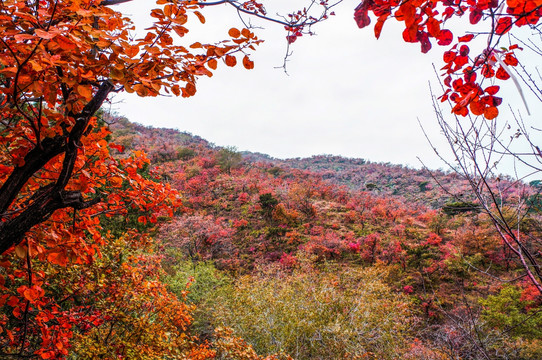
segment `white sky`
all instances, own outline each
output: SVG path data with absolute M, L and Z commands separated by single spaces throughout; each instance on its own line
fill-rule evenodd
M 331 154 L 419 167 L 418 156 L 431 168 L 445 167 L 432 152 L 418 125 L 418 118 L 429 135 L 442 150 L 447 146 L 440 138 L 429 93 L 429 81 L 436 83 L 432 64 L 442 67 L 442 53 L 445 49 L 433 44 L 433 49 L 427 54 L 421 54 L 419 44 L 403 43 L 400 24 L 391 19 L 385 24 L 380 40 L 374 38 L 373 25 L 359 30 L 353 19 L 353 11 L 359 0 L 346 0 L 335 9 L 336 16 L 314 28 L 318 36 L 299 38 L 292 46 L 293 53 L 288 64 L 289 77 L 282 70 L 273 68 L 281 65 L 286 47 L 284 29 L 279 24 L 257 23 L 266 28 L 255 33 L 265 41 L 250 58 L 255 62 L 254 70 L 245 70 L 238 59 L 238 67 L 230 68 L 220 63 L 212 78 L 202 78 L 198 83 L 198 93 L 193 98 L 144 98 L 127 94 L 119 96 L 124 102 L 116 105 L 116 111 L 134 122 L 159 127 L 176 128 L 202 137 L 220 146 L 234 146 L 239 149 L 265 153 L 278 158 L 303 157 L 320 154 Z M 187 46 L 195 41 L 209 41 L 226 39 L 229 27 L 243 27 L 233 8 L 224 5 L 202 9 L 207 21 L 203 26 L 195 18 L 189 20 L 190 38 L 186 40 Z M 154 1 L 136 0 L 118 8 L 136 18 L 136 26 L 150 19 L 146 14 Z M 506 98 L 519 107 L 520 99 L 511 82 Z M 274 4 L 289 4 L 293 10 L 300 0 L 274 0 Z

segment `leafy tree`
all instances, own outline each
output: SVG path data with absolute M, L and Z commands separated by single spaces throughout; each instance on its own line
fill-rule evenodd
M 259 196 L 259 203 L 261 207 L 262 211 L 266 216 L 270 216 L 273 211 L 275 208 L 279 203 L 279 201 L 270 193 L 264 193 Z
M 168 185 L 158 183 L 148 168 L 149 160 L 140 148 L 116 158 L 109 152 L 124 153 L 125 146 L 108 142 L 110 131 L 96 118 L 97 112 L 113 93 L 124 91 L 142 96 L 156 96 L 164 94 L 186 97 L 196 94 L 196 79 L 202 76 L 212 76 L 220 61 L 234 67 L 238 58 L 246 69 L 254 68 L 249 54 L 261 41 L 248 29 L 230 28 L 226 39 L 213 44 L 181 43 L 191 20 L 206 21 L 200 10 L 208 6 L 228 3 L 240 13 L 269 20 L 262 5 L 253 1 L 241 3 L 232 1 L 206 2 L 171 0 L 158 0 L 156 9 L 151 12 L 154 22 L 139 39 L 132 39 L 133 24 L 130 19 L 110 6 L 131 0 L 7 0 L 0 3 L 0 306 L 0 348 L 3 356 L 54 358 L 65 357 L 76 327 L 81 327 L 86 319 L 81 314 L 70 315 L 64 311 L 78 286 L 73 281 L 88 282 L 101 270 L 99 258 L 106 253 L 107 245 L 114 239 L 125 236 L 122 228 L 129 224 L 147 232 L 162 215 L 170 217 L 179 205 L 178 193 Z M 95 308 L 88 304 L 80 311 L 91 312 L 103 305 L 103 311 L 114 313 L 109 324 L 111 335 L 101 326 L 106 319 L 92 321 L 80 338 L 88 349 L 94 341 L 102 343 L 114 339 L 119 349 L 104 348 L 104 356 L 131 356 L 126 349 L 158 346 L 155 356 L 169 356 L 169 344 L 154 342 L 176 336 L 172 327 L 177 327 L 179 338 L 189 322 L 176 317 L 190 316 L 182 309 L 177 311 L 164 288 L 156 281 L 157 270 L 144 261 L 127 264 L 121 253 L 110 267 L 121 266 L 111 279 L 115 282 L 85 295 L 96 301 Z M 289 32 L 309 32 L 312 25 L 326 18 L 329 7 L 325 1 L 321 3 L 322 12 L 314 18 L 308 10 L 298 11 L 287 20 L 273 19 L 288 27 Z M 149 331 L 138 334 L 148 339 L 139 343 L 130 333 L 140 325 Z M 172 321 L 162 328 L 170 334 L 154 330 L 162 316 Z M 160 297 L 155 304 L 147 298 L 151 288 Z M 111 216 L 124 216 L 124 221 L 106 221 Z M 49 279 L 61 272 L 65 275 L 53 280 Z M 146 308 L 150 309 L 148 314 L 136 313 Z M 202 352 L 191 357 L 206 358 Z
M 242 156 L 235 147 L 226 147 L 222 148 L 218 151 L 217 158 L 217 162 L 222 170 L 229 174 L 231 171 L 231 169 L 238 167 L 242 160 Z
M 157 0 L 158 7 L 151 12 L 154 21 L 141 39 L 132 39 L 129 32 L 133 27 L 131 20 L 109 6 L 130 0 L 69 0 L 23 1 L 7 0 L 0 6 L 0 27 L 2 31 L 0 47 L 0 108 L 2 121 L 0 125 L 0 143 L 3 147 L 0 170 L 0 253 L 21 242 L 31 228 L 47 219 L 57 210 L 67 208 L 79 210 L 93 206 L 101 201 L 101 196 L 89 199 L 85 190 L 73 188 L 74 176 L 79 170 L 81 155 L 89 150 L 82 143 L 91 130 L 91 123 L 94 115 L 111 93 L 125 91 L 143 96 L 155 96 L 166 94 L 188 97 L 196 93 L 196 79 L 201 76 L 211 76 L 221 59 L 228 66 L 235 66 L 237 57 L 242 57 L 242 65 L 249 70 L 254 66 L 247 53 L 261 42 L 250 30 L 230 28 L 228 39 L 214 44 L 193 43 L 181 45 L 178 40 L 188 33 L 188 20 L 196 19 L 203 23 L 205 19 L 199 10 L 207 5 L 230 4 L 240 12 L 269 20 L 262 5 L 253 1 L 241 3 L 231 1 L 207 2 Z M 321 4 L 322 13 L 314 18 L 307 9 L 295 13 L 287 20 L 273 19 L 296 32 L 310 31 L 310 26 L 326 18 L 329 6 L 324 0 Z M 43 171 L 48 169 L 49 173 L 45 177 Z

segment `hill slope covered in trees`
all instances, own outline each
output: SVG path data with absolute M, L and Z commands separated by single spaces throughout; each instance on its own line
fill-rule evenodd
M 278 160 L 256 154 L 239 154 L 233 149 L 215 147 L 200 138 L 170 130 L 147 128 L 122 121 L 113 126 L 114 140 L 123 146 L 146 150 L 153 162 L 152 173 L 182 193 L 183 213 L 162 226 L 157 235 L 167 254 L 164 262 L 170 284 L 182 284 L 184 278 L 195 277 L 192 300 L 197 306 L 196 329 L 204 339 L 216 327 L 231 327 L 261 354 L 286 353 L 298 359 L 359 357 L 420 359 L 539 358 L 542 350 L 539 330 L 542 320 L 540 313 L 541 298 L 521 273 L 517 261 L 502 244 L 490 222 L 469 196 L 467 182 L 454 175 L 330 156 L 319 156 L 308 159 Z M 517 224 L 526 237 L 539 238 L 538 211 L 533 211 Z M 526 190 L 510 184 L 502 197 L 513 197 Z M 532 242 L 529 246 L 540 249 L 540 242 Z

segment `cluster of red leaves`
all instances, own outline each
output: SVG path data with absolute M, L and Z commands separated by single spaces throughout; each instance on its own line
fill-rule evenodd
M 468 16 L 470 24 L 474 25 L 488 18 L 489 36 L 487 47 L 479 54 L 469 57 L 470 49 L 466 44 L 474 38 L 474 34 L 459 36 L 456 43 L 444 55 L 444 83 L 447 89 L 441 100 L 450 100 L 453 104 L 452 113 L 463 116 L 470 114 L 482 115 L 487 119 L 494 119 L 498 114 L 498 107 L 501 103 L 501 99 L 495 96 L 499 89 L 496 85 L 483 88 L 483 79 L 492 79 L 507 80 L 511 75 L 511 68 L 519 64 L 513 51 L 519 47 L 514 44 L 507 49 L 498 50 L 497 46 L 502 36 L 516 27 L 538 24 L 542 15 L 542 2 L 532 0 L 507 0 L 505 5 L 495 0 L 484 0 L 480 1 L 470 0 L 465 3 L 459 0 L 440 0 L 436 1 L 418 0 L 411 1 L 389 0 L 363 0 L 355 10 L 354 18 L 361 29 L 367 26 L 372 22 L 369 13 L 373 13 L 378 19 L 374 29 L 376 37 L 380 36 L 385 21 L 390 17 L 405 23 L 403 38 L 406 42 L 421 43 L 421 52 L 426 53 L 432 48 L 431 38 L 435 39 L 438 45 L 445 46 L 452 44 L 454 37 L 451 31 L 443 28 L 445 21 L 453 17 Z M 503 5 L 506 15 L 501 15 L 500 6 Z

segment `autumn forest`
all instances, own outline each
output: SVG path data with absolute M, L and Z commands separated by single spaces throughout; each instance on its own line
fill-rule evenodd
M 434 45 L 446 48 L 439 68 L 440 88 L 433 98 L 435 120 L 448 144 L 452 160 L 442 157 L 446 170 L 429 170 L 331 155 L 285 159 L 216 145 L 184 131 L 140 125 L 109 109 L 113 96 L 120 91 L 142 97 L 177 96 L 180 100 L 197 95 L 197 80 L 229 67 L 255 68 L 251 55 L 263 41 L 248 18 L 279 26 L 287 49 L 284 68 L 293 47 L 334 14 L 336 3 L 315 0 L 284 16 L 274 16 L 258 1 L 157 0 L 144 36 L 133 38 L 133 21 L 114 7 L 133 0 L 0 0 L 0 359 L 268 359 L 404 359 L 409 360 L 542 359 L 542 152 L 538 146 L 540 130 L 528 106 L 542 99 L 542 82 L 538 68 L 529 68 L 523 58 L 541 57 L 541 0 L 364 0 L 351 12 L 360 32 L 371 25 L 378 39 L 386 22 L 400 22 L 403 40 L 428 53 Z M 183 41 L 193 22 L 206 23 L 205 9 L 217 6 L 231 6 L 238 14 L 226 36 L 212 43 Z M 517 91 L 522 102 L 507 106 L 500 87 Z M 453 20 L 464 22 L 456 31 Z M 441 156 L 428 133 L 427 140 Z

